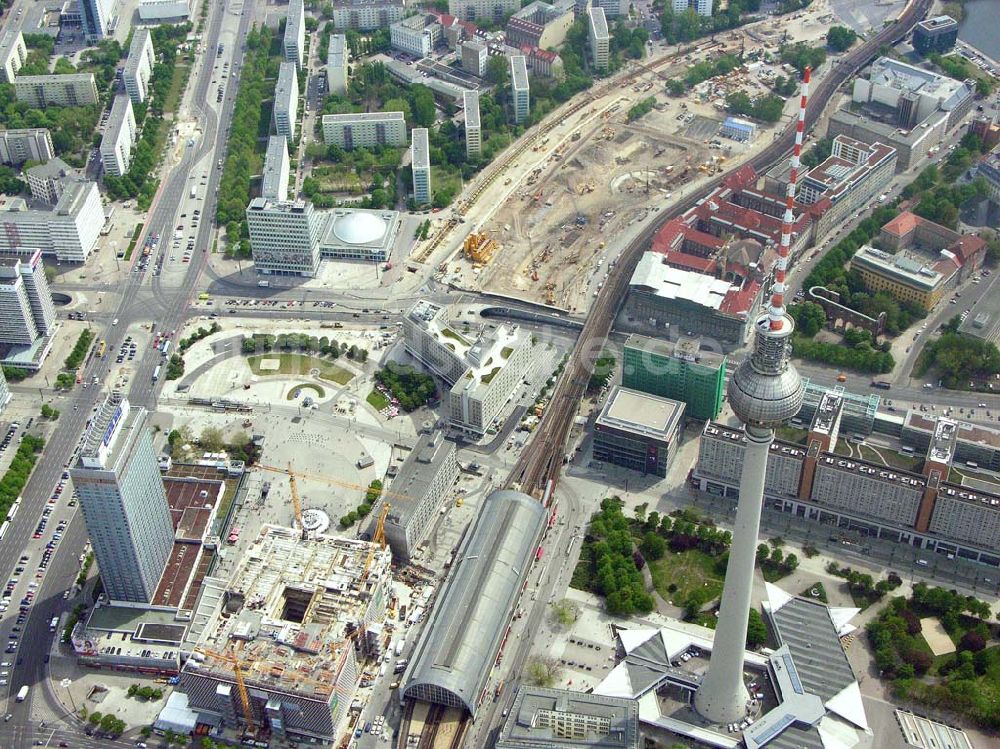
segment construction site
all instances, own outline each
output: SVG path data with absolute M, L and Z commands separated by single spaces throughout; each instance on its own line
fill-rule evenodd
M 217 733 L 228 728 L 241 737 L 264 741 L 271 737 L 329 743 L 334 740 L 348 714 L 365 662 L 381 658 L 391 636 L 385 620 L 394 610 L 390 553 L 383 543 L 325 536 L 308 538 L 301 530 L 265 525 L 228 579 L 209 578 L 197 616 L 206 620 L 193 655 L 181 671 L 179 686 L 199 731 Z

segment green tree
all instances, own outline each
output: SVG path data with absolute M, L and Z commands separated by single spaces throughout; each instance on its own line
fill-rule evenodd
M 649 531 L 643 537 L 640 547 L 642 553 L 646 560 L 653 561 L 657 560 L 663 557 L 666 551 L 667 545 L 665 540 L 656 533 Z
M 225 440 L 221 429 L 214 427 L 208 427 L 202 431 L 199 440 L 200 445 L 206 450 L 210 452 L 217 452 L 222 451 L 225 447 Z
M 746 645 L 747 649 L 756 649 L 766 644 L 768 635 L 765 623 L 759 611 L 755 608 L 751 608 L 749 612 Z
M 832 26 L 827 33 L 827 44 L 834 52 L 843 52 L 852 46 L 857 39 L 857 35 L 852 29 L 842 26 Z

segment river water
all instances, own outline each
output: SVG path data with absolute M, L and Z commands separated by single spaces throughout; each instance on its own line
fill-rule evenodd
M 959 28 L 959 37 L 995 60 L 1000 60 L 1000 35 L 998 31 L 1000 27 L 1000 0 L 968 0 L 965 4 L 965 16 Z

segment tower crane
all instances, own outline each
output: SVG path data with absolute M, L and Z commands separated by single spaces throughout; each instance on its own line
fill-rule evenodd
M 384 528 L 384 524 L 391 508 L 389 503 L 385 502 L 378 518 L 372 540 L 373 544 L 369 551 L 361 578 L 362 581 L 367 578 L 372 561 L 374 557 L 376 547 L 375 544 L 379 545 L 381 549 L 385 549 L 386 543 Z
M 248 691 L 243 678 L 243 669 L 246 664 L 234 654 L 221 652 L 201 647 L 193 649 L 194 651 L 231 665 L 235 678 L 245 722 L 248 730 L 252 734 L 256 734 L 256 724 L 254 719 Z
M 284 474 L 301 479 L 307 479 L 355 490 L 366 492 L 369 487 L 328 476 L 321 474 L 292 470 L 290 463 L 287 469 L 263 464 L 256 464 L 257 468 L 271 472 Z M 387 498 L 394 497 L 407 500 L 413 499 L 412 495 L 404 494 L 382 489 L 379 496 Z
M 300 529 L 302 538 L 305 539 L 307 535 L 303 520 L 300 496 L 299 496 L 295 474 L 292 469 L 291 463 L 289 461 L 287 472 L 289 478 L 291 495 L 293 506 L 295 521 Z

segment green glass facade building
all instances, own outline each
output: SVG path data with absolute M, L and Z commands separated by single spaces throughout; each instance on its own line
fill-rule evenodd
M 623 354 L 622 385 L 627 388 L 683 402 L 686 406 L 686 414 L 694 419 L 709 420 L 717 418 L 723 403 L 727 357 L 723 354 L 700 350 L 700 338 L 683 337 L 674 342 L 631 334 L 625 344 Z

